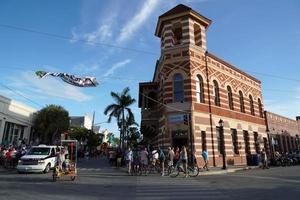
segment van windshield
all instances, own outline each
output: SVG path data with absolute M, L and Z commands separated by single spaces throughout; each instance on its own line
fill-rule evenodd
M 28 155 L 49 155 L 50 151 L 50 148 L 46 148 L 34 147 L 36 148 L 31 148 L 27 154 Z

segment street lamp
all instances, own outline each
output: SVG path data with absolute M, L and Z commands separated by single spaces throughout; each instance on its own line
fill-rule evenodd
M 226 155 L 225 148 L 224 132 L 224 122 L 221 118 L 219 121 L 219 131 L 221 142 L 221 151 L 222 155 L 223 165 L 222 169 L 225 169 L 223 170 L 227 169 L 226 164 L 225 157 L 226 157 L 225 153 Z
M 297 151 L 300 147 L 300 141 L 298 133 L 296 136 L 296 139 Z

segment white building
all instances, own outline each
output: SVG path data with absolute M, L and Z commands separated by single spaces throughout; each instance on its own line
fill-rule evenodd
M 34 114 L 37 110 L 31 107 L 24 105 L 6 97 L 0 95 L 0 143 L 6 145 L 12 144 L 17 145 L 23 138 L 27 142 L 29 141 L 31 136 L 32 130 L 32 126 L 33 118 Z
M 92 127 L 92 117 L 87 115 L 83 116 L 70 116 L 70 126 L 71 126 L 86 127 L 84 128 L 91 129 Z

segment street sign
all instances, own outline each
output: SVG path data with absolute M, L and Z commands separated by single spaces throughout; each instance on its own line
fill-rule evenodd
M 182 114 L 178 115 L 169 115 L 168 118 L 169 123 L 180 123 L 184 121 L 184 115 Z

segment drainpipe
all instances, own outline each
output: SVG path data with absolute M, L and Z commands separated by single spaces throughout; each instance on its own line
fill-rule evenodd
M 210 92 L 210 88 L 208 74 L 208 70 L 207 57 L 208 51 L 206 51 L 205 54 L 205 60 L 206 74 L 207 88 L 208 92 L 208 96 L 209 110 L 210 121 L 211 135 L 212 148 L 213 158 L 213 165 L 215 168 L 216 164 L 215 157 L 214 144 L 213 127 L 212 116 L 211 105 Z

